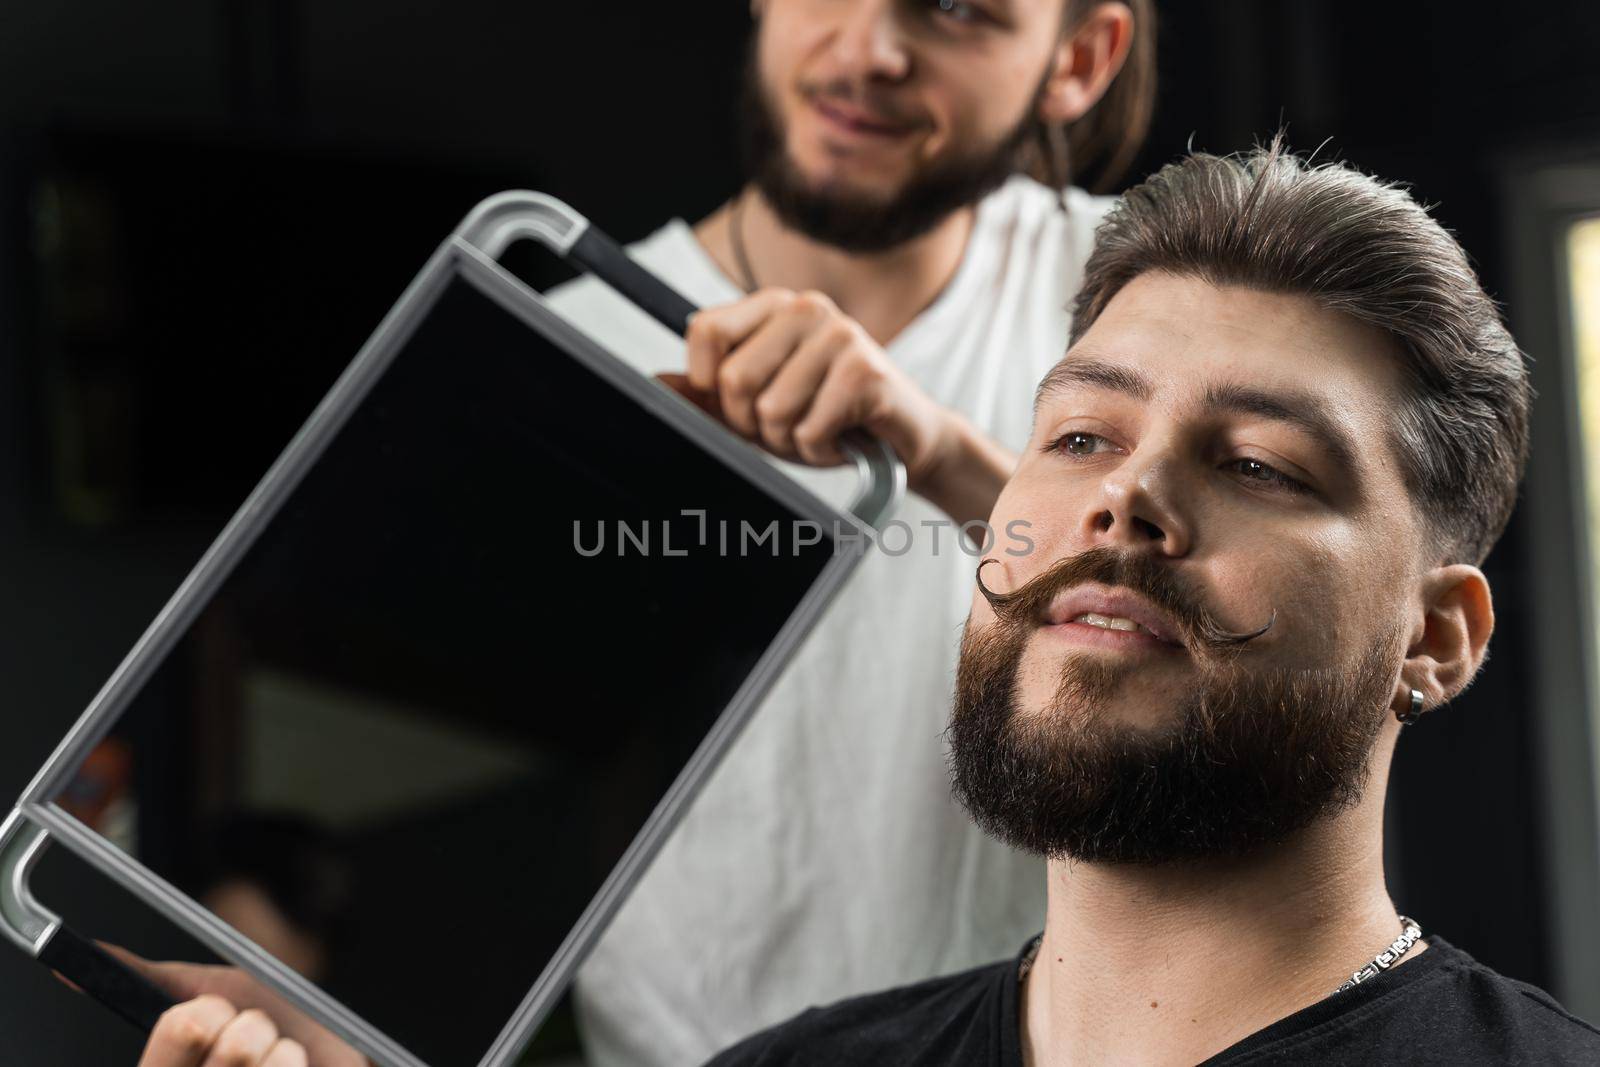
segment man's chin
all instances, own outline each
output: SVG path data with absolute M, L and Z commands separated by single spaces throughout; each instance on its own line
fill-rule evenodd
M 1121 719 L 1149 706 L 1154 695 L 1150 684 L 1125 657 L 1082 649 L 1060 650 L 1035 633 L 1025 647 L 1018 667 L 1017 708 L 1037 709 L 1041 717 L 1050 712 L 1069 721 Z
M 1116 731 L 1137 739 L 1153 741 L 1172 734 L 1179 724 L 1172 712 L 1174 704 L 1170 699 L 1142 691 L 1142 687 L 1123 686 L 1109 695 L 1092 699 L 1075 699 L 1047 691 L 1040 695 L 1031 695 L 1025 690 L 1020 690 L 1012 713 L 1018 722 L 1056 731 L 1069 731 L 1090 739 L 1104 731 Z
M 872 212 L 887 210 L 897 202 L 907 184 L 906 177 L 898 173 L 884 173 L 881 168 L 865 167 L 855 160 L 833 159 L 807 164 L 799 163 L 791 153 L 786 162 L 791 182 L 808 196 L 820 200 L 826 200 L 853 211 Z

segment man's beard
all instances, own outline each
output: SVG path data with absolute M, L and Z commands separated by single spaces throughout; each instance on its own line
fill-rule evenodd
M 1051 858 L 1142 864 L 1245 855 L 1285 839 L 1320 817 L 1354 806 L 1361 797 L 1402 649 L 1398 625 L 1379 635 L 1351 664 L 1311 669 L 1245 667 L 1240 636 L 1222 636 L 1200 599 L 1150 557 L 1096 549 L 1062 561 L 997 604 L 997 621 L 979 632 L 969 623 L 963 639 L 953 715 L 947 735 L 954 794 L 984 830 L 1014 847 Z M 1060 591 L 1089 580 L 1123 586 L 1146 596 L 1176 619 L 1199 675 L 1167 725 L 1153 731 L 1107 720 L 1105 705 L 1137 665 L 1086 651 L 1067 654 L 1051 705 L 1032 713 L 1016 707 L 1018 665 L 1049 601 Z
M 787 133 L 776 107 L 763 85 L 754 45 L 745 66 L 741 96 L 741 144 L 745 170 L 784 225 L 816 241 L 851 253 L 874 253 L 894 248 L 927 233 L 957 210 L 976 203 L 1018 171 L 1024 145 L 1038 128 L 1033 101 L 1015 126 L 998 143 L 953 155 L 910 179 L 905 186 L 887 198 L 811 184 L 787 151 Z M 849 99 L 856 95 L 848 84 L 832 84 L 817 89 L 818 94 Z

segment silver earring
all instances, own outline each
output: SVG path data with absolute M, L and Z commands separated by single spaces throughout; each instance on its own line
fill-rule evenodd
M 1396 712 L 1396 718 L 1404 726 L 1414 724 L 1421 716 L 1423 708 L 1424 697 L 1420 690 L 1413 688 L 1410 692 L 1410 702 L 1408 710 Z

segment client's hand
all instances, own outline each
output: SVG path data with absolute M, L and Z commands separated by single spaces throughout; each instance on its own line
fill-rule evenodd
M 147 1044 L 138 1067 L 210 1067 L 213 1063 L 240 1067 L 370 1067 L 369 1060 L 332 1033 L 237 968 L 173 962 L 150 962 L 114 945 L 101 946 L 181 1002 L 162 1015 Z

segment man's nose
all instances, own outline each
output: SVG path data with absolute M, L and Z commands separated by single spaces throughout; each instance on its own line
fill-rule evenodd
M 910 72 L 910 60 L 897 15 L 898 0 L 847 0 L 833 45 L 839 74 L 862 81 L 900 81 Z
M 1167 453 L 1153 452 L 1146 455 L 1136 451 L 1101 480 L 1098 493 L 1087 510 L 1084 533 L 1090 544 L 1148 549 L 1170 557 L 1184 557 L 1192 547 L 1193 528 L 1178 496 L 1177 458 Z

